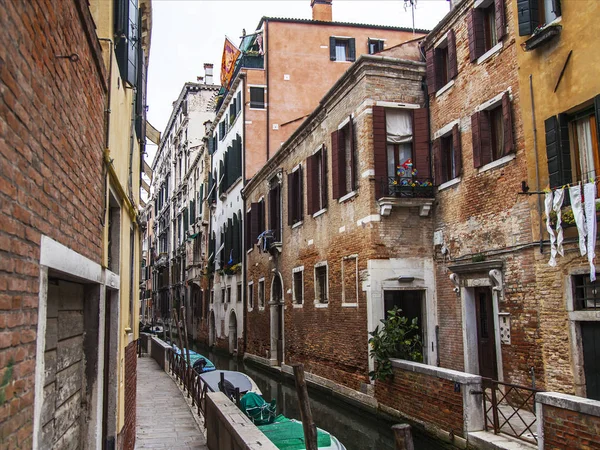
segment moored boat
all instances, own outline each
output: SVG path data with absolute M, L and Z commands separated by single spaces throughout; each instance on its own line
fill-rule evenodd
M 194 351 L 189 350 L 190 361 L 192 366 L 197 373 L 201 374 L 207 372 L 214 371 L 217 369 L 214 365 L 209 359 L 202 355 Z M 175 345 L 171 345 L 177 354 L 182 355 L 181 350 Z M 184 350 L 183 355 L 187 359 L 187 350 Z

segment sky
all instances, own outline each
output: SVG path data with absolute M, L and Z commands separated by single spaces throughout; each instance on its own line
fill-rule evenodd
M 267 1 L 235 0 L 152 0 L 152 32 L 147 93 L 148 121 L 162 133 L 166 126 L 172 110 L 172 104 L 178 97 L 184 83 L 189 81 L 196 82 L 198 76 L 204 76 L 204 63 L 214 63 L 214 80 L 219 81 L 219 71 L 225 35 L 238 45 L 244 28 L 248 34 L 252 32 L 263 16 L 311 19 L 310 0 L 271 0 Z M 412 28 L 411 6 L 405 9 L 405 0 L 333 0 L 333 20 L 338 21 L 397 26 Z M 415 11 L 415 28 L 432 29 L 449 10 L 449 2 L 445 0 L 417 0 Z M 152 162 L 157 146 L 149 144 L 147 161 Z

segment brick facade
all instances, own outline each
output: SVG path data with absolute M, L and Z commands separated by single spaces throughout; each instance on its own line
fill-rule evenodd
M 592 449 L 600 449 L 600 417 L 589 415 L 583 413 L 546 405 L 543 410 L 544 448 L 547 449 L 583 448 Z
M 137 381 L 137 340 L 127 346 L 125 350 L 125 409 L 124 426 L 122 432 L 122 436 L 123 450 L 132 450 L 135 448 L 136 434 L 136 403 Z
M 4 448 L 32 448 L 35 351 L 38 313 L 40 239 L 42 235 L 48 236 L 96 262 L 101 260 L 103 199 L 102 156 L 104 145 L 105 72 L 88 7 L 85 1 L 51 2 L 33 0 L 26 2 L 8 2 L 4 4 L 0 20 L 0 41 L 10 44 L 0 46 L 0 199 L 2 213 L 0 217 L 0 373 L 7 382 L 0 388 L 3 394 L 0 406 L 0 446 Z M 59 58 L 74 53 L 80 57 L 77 62 Z M 50 35 L 52 39 L 39 39 Z

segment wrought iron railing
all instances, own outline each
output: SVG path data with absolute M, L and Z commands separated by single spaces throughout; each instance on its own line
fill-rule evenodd
M 384 177 L 381 182 L 383 195 L 388 197 L 409 198 L 434 198 L 434 188 L 432 180 L 427 178 L 405 177 Z
M 537 443 L 537 421 L 535 407 L 535 394 L 542 391 L 536 389 L 497 381 L 487 378 L 482 378 L 483 383 L 483 402 L 485 414 L 485 422 L 486 430 L 491 430 L 496 434 L 506 434 L 531 443 Z
M 205 410 L 205 398 L 207 390 L 207 386 L 202 382 L 199 376 L 190 364 L 188 364 L 186 358 L 182 355 L 175 352 L 169 348 L 168 352 L 169 370 L 171 373 L 183 387 L 184 391 L 191 400 L 192 402 L 192 407 L 197 407 L 198 414 L 204 416 Z

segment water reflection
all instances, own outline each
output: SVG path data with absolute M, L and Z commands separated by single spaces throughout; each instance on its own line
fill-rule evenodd
M 391 427 L 393 423 L 377 418 L 343 403 L 336 399 L 313 389 L 309 390 L 312 414 L 316 425 L 334 435 L 346 446 L 347 450 L 394 450 L 394 442 Z M 226 355 L 211 352 L 201 345 L 191 344 L 193 350 L 205 355 L 213 362 L 218 369 L 244 372 L 254 380 L 262 392 L 264 397 L 268 401 L 272 399 L 277 399 L 278 412 L 290 418 L 300 419 L 300 413 L 295 388 L 292 380 L 288 378 L 283 378 L 260 369 L 252 365 L 240 362 Z M 421 434 L 415 433 L 413 428 L 415 450 L 440 450 L 449 448 L 439 442 Z

